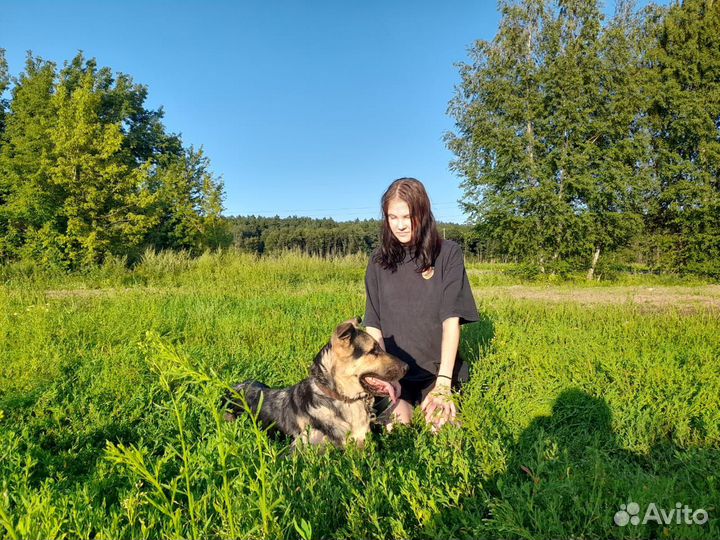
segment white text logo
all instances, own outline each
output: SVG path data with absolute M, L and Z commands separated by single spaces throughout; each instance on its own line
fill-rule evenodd
M 673 509 L 667 510 L 663 508 L 659 508 L 655 503 L 650 503 L 646 509 L 642 518 L 640 516 L 640 504 L 633 502 L 626 504 L 620 504 L 620 510 L 614 515 L 614 520 L 615 524 L 622 527 L 629 524 L 635 526 L 652 522 L 659 524 L 668 525 L 672 524 L 703 525 L 709 520 L 708 512 L 703 509 L 698 509 L 694 510 L 688 506 L 678 502 Z

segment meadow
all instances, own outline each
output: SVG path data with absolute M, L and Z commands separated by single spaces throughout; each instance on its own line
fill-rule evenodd
M 720 287 L 697 280 L 645 275 L 618 276 L 612 281 L 524 281 L 510 266 L 467 263 L 482 321 L 464 328 L 461 346 L 473 373 L 461 396 L 461 424 L 432 435 L 418 415 L 411 426 L 372 436 L 364 449 L 307 448 L 291 454 L 286 442 L 269 439 L 249 415 L 234 423 L 225 423 L 217 404 L 228 386 L 251 377 L 279 387 L 299 381 L 338 323 L 364 311 L 363 256 L 327 260 L 292 254 L 261 258 L 231 252 L 191 258 L 182 254 L 149 254 L 131 271 L 115 260 L 85 274 L 61 275 L 22 265 L 0 268 L 0 534 L 7 538 L 720 538 Z M 652 503 L 667 514 L 670 522 L 616 525 L 614 516 L 637 502 L 641 520 Z M 677 505 L 707 512 L 707 523 L 684 523 Z

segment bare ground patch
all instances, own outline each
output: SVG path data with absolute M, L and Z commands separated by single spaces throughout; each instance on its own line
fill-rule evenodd
M 508 286 L 474 287 L 474 293 L 477 298 L 504 298 L 555 303 L 575 303 L 588 306 L 602 305 L 634 304 L 650 309 L 674 309 L 685 312 L 691 312 L 706 309 L 720 311 L 720 285 L 710 285 L 690 287 L 672 286 L 659 286 L 645 287 L 641 286 L 593 287 L 545 286 L 514 285 Z M 127 287 L 123 288 L 77 289 L 45 290 L 46 299 L 83 298 L 98 298 L 129 294 L 170 294 L 179 292 L 180 288 L 146 287 Z
M 635 286 L 584 288 L 514 285 L 516 286 L 500 286 L 474 289 L 475 295 L 480 298 L 509 298 L 521 300 L 531 300 L 555 303 L 576 303 L 585 305 L 634 304 L 653 309 L 677 309 L 683 311 L 693 311 L 705 309 L 720 310 L 720 285 L 710 285 L 693 287 L 667 286 L 659 286 L 647 287 Z
M 127 287 L 123 288 L 108 288 L 86 289 L 67 289 L 45 290 L 46 299 L 83 298 L 111 297 L 124 294 L 153 294 L 166 293 L 174 289 L 169 288 L 147 287 Z

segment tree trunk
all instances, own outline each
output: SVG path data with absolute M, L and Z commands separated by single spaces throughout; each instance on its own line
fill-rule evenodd
M 593 279 L 597 262 L 599 258 L 600 254 L 600 247 L 596 247 L 593 257 L 591 266 L 587 274 L 587 280 L 590 281 Z

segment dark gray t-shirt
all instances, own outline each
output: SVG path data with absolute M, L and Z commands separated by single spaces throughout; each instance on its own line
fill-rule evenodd
M 461 249 L 455 242 L 443 240 L 440 252 L 435 262 L 432 278 L 427 279 L 418 272 L 418 263 L 408 254 L 395 272 L 384 269 L 371 258 L 366 271 L 366 305 L 364 325 L 381 329 L 387 351 L 411 365 L 406 379 L 418 380 L 436 376 L 441 358 L 442 324 L 445 319 L 459 316 L 461 324 L 478 321 L 478 313 L 466 273 Z M 454 368 L 455 378 L 467 379 L 467 368 L 458 357 Z

